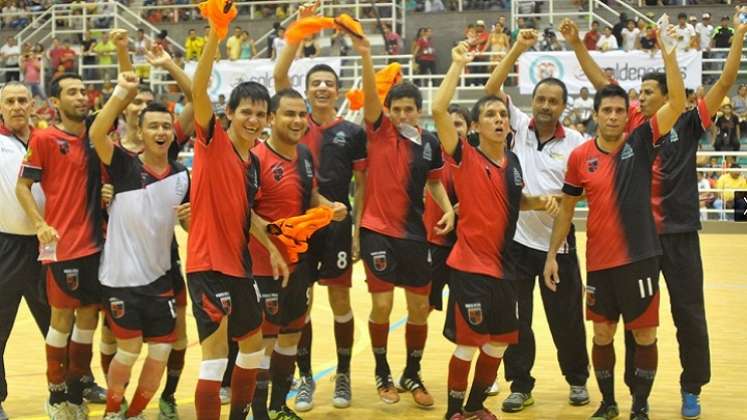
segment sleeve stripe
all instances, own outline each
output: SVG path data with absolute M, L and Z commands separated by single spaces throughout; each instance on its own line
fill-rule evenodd
M 704 131 L 708 129 L 712 126 L 713 122 L 711 116 L 712 114 L 708 111 L 707 105 L 703 99 L 698 101 L 697 107 L 697 111 L 699 115 L 702 127 Z
M 570 184 L 566 182 L 563 186 L 562 191 L 564 193 L 573 196 L 581 196 L 583 193 L 583 188 Z

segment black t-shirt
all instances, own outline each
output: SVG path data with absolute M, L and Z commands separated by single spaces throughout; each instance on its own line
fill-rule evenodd
M 719 26 L 715 31 L 713 37 L 714 41 L 714 46 L 717 48 L 730 48 L 730 41 L 734 33 L 733 29 L 729 27 L 724 28 L 723 26 Z
M 717 129 L 716 137 L 714 143 L 714 149 L 717 151 L 735 151 L 739 150 L 739 140 L 737 134 L 737 128 L 739 124 L 739 120 L 733 113 L 730 117 L 722 116 L 718 117 L 714 122 Z

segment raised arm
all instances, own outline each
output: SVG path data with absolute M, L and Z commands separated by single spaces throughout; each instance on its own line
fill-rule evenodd
M 219 44 L 219 38 L 215 30 L 212 25 L 202 54 L 198 62 L 193 78 L 192 88 L 193 102 L 196 123 L 202 128 L 207 128 L 213 116 L 212 104 L 208 94 L 209 81 L 212 71 L 214 61 Z
M 187 102 L 192 102 L 192 81 L 186 73 L 174 62 L 172 58 L 160 45 L 156 45 L 150 50 L 146 52 L 146 59 L 152 66 L 160 68 L 166 71 L 176 82 L 179 88 L 184 95 Z
M 468 52 L 469 46 L 466 41 L 462 41 L 452 49 L 452 63 L 443 80 L 433 100 L 432 111 L 432 116 L 438 133 L 438 137 L 442 145 L 445 152 L 449 155 L 453 155 L 458 145 L 458 135 L 453 123 L 448 113 L 448 107 L 454 95 L 460 77 L 467 63 L 473 60 L 473 55 Z
M 574 22 L 566 18 L 561 22 L 560 31 L 567 43 L 573 50 L 585 74 L 596 90 L 599 90 L 610 83 L 610 81 L 604 72 L 594 60 L 579 37 L 579 32 L 578 28 Z
M 128 30 L 118 28 L 112 30 L 110 33 L 110 37 L 116 48 L 116 53 L 118 61 L 119 73 L 133 71 L 133 67 L 129 53 L 129 43 Z
M 727 95 L 728 91 L 736 81 L 737 75 L 740 65 L 742 54 L 742 47 L 745 35 L 747 32 L 747 24 L 742 24 L 739 18 L 740 12 L 747 11 L 745 7 L 741 7 L 742 11 L 738 9 L 734 17 L 734 22 L 735 32 L 732 38 L 731 47 L 729 52 L 721 75 L 717 82 L 709 89 L 704 98 L 705 103 L 708 111 L 713 114 L 720 107 L 724 97 Z
M 276 91 L 291 88 L 292 84 L 288 74 L 293 61 L 297 56 L 301 42 L 293 42 L 286 40 L 285 47 L 277 55 L 277 59 L 273 71 L 273 77 Z M 298 18 L 301 19 L 312 16 L 316 13 L 319 3 L 318 1 L 310 5 L 301 5 L 298 14 Z
M 111 164 L 114 149 L 114 145 L 109 139 L 107 134 L 112 126 L 119 116 L 137 94 L 138 86 L 138 76 L 132 71 L 119 73 L 118 81 L 113 93 L 102 109 L 96 117 L 89 130 L 89 137 L 93 143 L 96 152 L 103 163 L 107 166 Z
M 364 96 L 364 118 L 367 123 L 372 124 L 376 122 L 381 116 L 383 108 L 378 96 L 376 85 L 375 74 L 371 53 L 370 43 L 366 37 L 360 38 L 351 36 L 353 47 L 361 56 L 362 68 L 362 81 Z
M 499 63 L 493 71 L 485 87 L 486 94 L 491 95 L 498 95 L 504 82 L 514 66 L 520 55 L 533 46 L 538 41 L 538 34 L 536 30 L 528 29 L 522 29 L 517 36 L 517 40 L 509 51 Z
M 668 102 L 657 111 L 656 116 L 659 133 L 664 134 L 670 131 L 685 109 L 686 101 L 685 87 L 677 60 L 676 55 L 676 48 L 668 54 L 665 48 L 661 48 L 661 52 L 665 67 L 666 78 L 668 94 Z M 670 35 L 674 36 L 674 27 L 669 27 Z M 660 35 L 656 37 L 660 40 Z

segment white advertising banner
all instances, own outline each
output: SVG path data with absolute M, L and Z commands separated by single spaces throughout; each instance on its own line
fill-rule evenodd
M 208 93 L 212 101 L 216 102 L 220 94 L 225 95 L 227 101 L 231 91 L 240 82 L 255 81 L 267 87 L 271 95 L 275 94 L 273 75 L 275 61 L 270 59 L 254 59 L 252 60 L 238 60 L 234 61 L 222 60 L 214 64 L 209 86 Z M 303 94 L 305 93 L 305 74 L 316 64 L 326 64 L 333 68 L 340 75 L 341 59 L 337 57 L 325 57 L 323 58 L 306 58 L 294 60 L 289 72 L 289 76 L 293 88 Z M 185 66 L 185 72 L 192 78 L 196 68 L 196 62 L 188 62 Z
M 537 83 L 542 79 L 549 77 L 554 77 L 563 81 L 566 85 L 570 94 L 577 94 L 582 87 L 587 87 L 590 91 L 594 90 L 585 75 L 573 51 L 563 52 L 528 52 L 521 55 L 518 62 L 519 70 L 519 85 L 521 94 L 531 94 Z M 657 71 L 664 72 L 664 67 L 660 52 L 656 53 L 653 57 L 648 52 L 636 51 L 627 52 L 621 51 L 597 52 L 591 50 L 591 56 L 602 69 L 611 69 L 614 73 L 614 77 L 625 90 L 633 88 L 640 91 L 641 77 L 647 73 Z M 702 53 L 697 51 L 690 51 L 685 53 L 677 53 L 677 58 L 686 88 L 694 89 L 702 84 Z

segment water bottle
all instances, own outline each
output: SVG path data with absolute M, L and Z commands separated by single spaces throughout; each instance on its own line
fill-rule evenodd
M 57 261 L 56 250 L 57 244 L 57 240 L 44 244 L 40 244 L 39 252 L 38 261 Z

